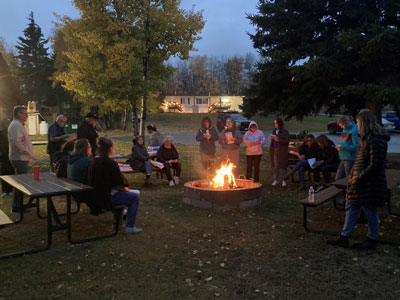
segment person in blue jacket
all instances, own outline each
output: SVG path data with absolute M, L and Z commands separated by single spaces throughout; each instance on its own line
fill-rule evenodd
M 198 131 L 196 136 L 196 140 L 200 142 L 200 154 L 203 170 L 208 170 L 213 168 L 215 156 L 215 142 L 218 141 L 219 137 L 218 131 L 212 125 L 211 121 L 209 117 L 204 117 L 201 123 L 201 127 Z
M 338 124 L 342 129 L 341 138 L 341 142 L 337 144 L 336 148 L 339 152 L 340 163 L 336 175 L 336 180 L 346 177 L 350 176 L 350 171 L 353 166 L 355 159 L 358 146 L 358 139 L 359 141 L 358 132 L 359 134 L 358 128 L 354 122 L 347 116 L 341 116 L 338 120 Z

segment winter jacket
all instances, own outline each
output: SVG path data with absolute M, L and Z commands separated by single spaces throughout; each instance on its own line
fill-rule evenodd
M 226 128 L 221 131 L 219 138 L 219 142 L 222 146 L 222 150 L 238 150 L 240 149 L 240 145 L 243 141 L 243 137 L 240 131 L 240 130 L 235 127 L 231 128 L 233 129 L 228 129 Z M 228 144 L 227 142 L 226 135 L 227 133 L 231 133 L 233 138 L 235 140 L 233 144 Z
M 338 151 L 335 147 L 335 144 L 331 141 L 330 140 L 330 145 L 326 148 L 323 149 L 319 148 L 317 159 L 319 160 L 323 160 L 324 161 L 323 164 L 326 165 L 339 165 L 340 161 L 338 153 Z
M 271 141 L 269 151 L 270 149 L 270 156 L 271 168 L 275 168 L 286 169 L 288 166 L 288 146 L 290 141 L 290 137 L 289 132 L 285 129 L 280 129 L 278 135 L 279 141 L 275 143 L 272 139 Z M 276 150 L 278 154 L 278 166 L 275 166 L 274 158 L 275 152 Z M 275 130 L 271 133 L 275 134 Z
M 370 140 L 366 142 L 366 146 L 360 143 L 356 154 L 356 157 L 351 174 L 349 178 L 349 184 L 347 188 L 346 201 L 353 204 L 366 206 L 367 207 L 383 207 L 388 196 L 386 176 L 386 163 L 387 143 L 390 139 L 389 135 L 381 134 L 372 136 Z M 355 182 L 351 184 L 354 180 Z
M 310 147 L 309 148 L 307 144 L 303 143 L 300 147 L 299 150 L 299 154 L 306 157 L 304 158 L 306 159 L 317 158 L 319 153 L 319 148 L 317 144 L 318 143 L 315 143 Z
M 215 142 L 218 141 L 219 137 L 218 132 L 215 128 L 211 126 L 208 130 L 211 137 L 210 139 L 205 138 L 204 135 L 207 131 L 207 129 L 203 128 L 199 129 L 196 136 L 196 140 L 200 142 L 200 152 L 204 153 L 210 156 L 214 156 L 215 154 Z
M 132 148 L 132 152 L 130 157 L 129 162 L 130 165 L 133 170 L 142 170 L 146 161 L 150 159 L 147 151 L 144 145 L 135 144 Z
M 86 183 L 87 172 L 91 159 L 88 157 L 83 157 L 79 155 L 71 155 L 68 160 L 67 173 L 68 179 L 69 179 L 82 183 Z
M 355 160 L 355 158 L 358 146 L 358 127 L 352 121 L 352 124 L 345 128 L 343 130 L 341 134 L 341 141 L 340 145 L 341 147 L 339 153 L 340 160 L 351 160 L 349 161 Z
M 157 161 L 164 163 L 165 162 L 171 160 L 179 159 L 179 155 L 174 145 L 171 145 L 171 148 L 169 149 L 165 147 L 165 144 L 163 144 L 160 148 L 157 153 Z
M 265 137 L 262 131 L 261 132 L 258 128 L 257 122 L 251 121 L 249 125 L 249 130 L 245 133 L 243 141 L 243 144 L 247 146 L 246 151 L 246 155 L 262 155 L 263 153 L 262 144 L 263 146 L 266 142 Z M 257 128 L 257 129 L 254 133 L 250 131 L 250 127 L 254 124 Z M 259 144 L 257 145 L 251 145 L 252 142 L 259 142 Z
M 98 136 L 97 129 L 85 121 L 82 125 L 78 127 L 77 134 L 77 139 L 87 139 L 89 142 L 92 148 L 92 152 L 93 158 L 96 154 L 96 152 L 97 146 L 96 141 Z
M 10 124 L 8 128 L 9 153 L 9 159 L 10 161 L 14 160 L 33 161 L 34 157 L 33 146 L 28 133 L 25 128 L 23 124 L 18 120 L 14 119 Z

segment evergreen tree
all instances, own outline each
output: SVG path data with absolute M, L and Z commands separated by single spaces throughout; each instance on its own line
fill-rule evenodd
M 52 73 L 52 61 L 49 57 L 47 45 L 49 39 L 44 39 L 41 29 L 35 22 L 34 19 L 33 12 L 31 12 L 28 18 L 29 22 L 27 28 L 23 31 L 24 35 L 23 37 L 18 37 L 17 53 L 18 53 L 17 57 L 19 61 L 19 72 L 18 76 L 21 83 L 21 89 L 26 99 L 31 100 L 50 105 L 54 105 L 54 99 L 51 98 L 52 92 L 50 77 Z
M 247 90 L 244 105 L 245 112 L 250 115 L 259 112 L 264 115 L 275 113 L 289 118 L 294 117 L 301 119 L 306 115 L 320 112 L 323 108 L 329 113 L 336 113 L 344 106 L 348 113 L 354 115 L 359 109 L 367 107 L 375 111 L 379 116 L 382 105 L 390 103 L 397 107 L 400 99 L 400 31 L 400 2 L 391 0 L 351 0 L 328 0 L 298 1 L 278 0 L 272 1 L 260 0 L 257 14 L 248 16 L 257 32 L 251 36 L 254 46 L 263 57 L 253 78 L 253 82 Z

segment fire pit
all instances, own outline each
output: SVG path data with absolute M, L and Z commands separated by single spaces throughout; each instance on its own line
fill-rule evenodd
M 262 185 L 251 180 L 241 179 L 235 179 L 232 173 L 233 164 L 228 164 L 221 167 L 212 181 L 208 180 L 199 180 L 188 182 L 184 184 L 184 203 L 194 206 L 204 208 L 209 208 L 218 210 L 248 208 L 253 207 L 260 203 L 262 195 Z

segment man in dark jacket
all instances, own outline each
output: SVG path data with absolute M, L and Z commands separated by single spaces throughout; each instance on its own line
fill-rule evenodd
M 96 148 L 97 150 L 96 142 L 98 135 L 96 127 L 97 122 L 98 118 L 96 114 L 94 113 L 88 113 L 85 118 L 85 120 L 82 125 L 80 125 L 77 131 L 77 138 L 80 139 L 87 139 L 91 145 L 93 158 L 96 154 Z
M 146 177 L 145 182 L 143 186 L 146 187 L 151 187 L 152 183 L 150 182 L 150 178 L 152 171 L 152 166 L 149 155 L 145 147 L 144 146 L 144 141 L 142 136 L 138 136 L 133 139 L 133 143 L 132 152 L 129 161 L 130 165 L 133 170 L 138 170 L 142 172 L 146 173 Z
M 54 162 L 54 157 L 55 153 L 60 152 L 63 144 L 69 141 L 76 140 L 76 134 L 64 134 L 64 128 L 67 122 L 67 117 L 61 114 L 57 116 L 56 120 L 48 129 L 48 137 L 47 152 L 50 157 L 50 166 L 52 166 Z
M 170 186 L 175 186 L 173 185 L 179 184 L 179 179 L 181 171 L 181 165 L 179 161 L 179 155 L 176 149 L 173 144 L 173 140 L 172 136 L 167 136 L 165 142 L 160 148 L 157 153 L 157 161 L 163 163 L 165 172 Z M 171 173 L 171 168 L 175 169 L 176 175 L 173 179 Z

